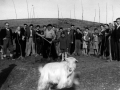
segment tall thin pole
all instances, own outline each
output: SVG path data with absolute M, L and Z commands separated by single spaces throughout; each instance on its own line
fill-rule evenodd
M 75 12 L 75 3 L 74 6 L 74 19 L 76 19 Z
M 95 11 L 94 21 L 95 23 L 96 13 L 96 8 Z
M 31 8 L 30 14 L 30 18 L 32 18 L 32 9 L 34 8 Z
M 63 18 L 62 11 L 61 13 L 61 17 Z
M 33 18 L 35 18 L 34 6 L 32 4 L 33 10 Z
M 107 22 L 107 2 L 106 4 L 106 24 Z
M 57 4 L 58 14 L 58 28 L 59 26 L 59 6 Z
M 32 17 L 33 19 L 34 17 L 34 6 L 32 4 L 32 14 L 33 12 Z
M 29 18 L 29 12 L 28 5 L 28 1 L 26 0 L 27 8 L 28 16 L 28 20 Z
M 34 14 L 34 19 L 35 17 L 35 6 L 33 10 Z
M 98 2 L 99 14 L 99 24 L 100 22 L 100 7 Z
M 16 18 L 17 20 L 17 14 L 15 5 L 14 0 L 12 0 L 14 7 Z
M 114 10 L 112 5 L 112 15 L 113 13 L 112 17 L 112 21 L 113 23 L 114 14 Z
M 58 12 L 58 20 L 59 18 L 59 6 L 57 4 Z
M 71 18 L 71 9 L 70 11 L 70 20 Z
M 81 0 L 81 4 L 82 10 L 82 21 L 83 19 L 83 11 L 84 13 L 83 8 L 82 0 Z

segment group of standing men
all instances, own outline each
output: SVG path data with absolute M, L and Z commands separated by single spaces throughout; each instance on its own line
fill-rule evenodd
M 44 25 L 42 29 L 41 29 L 40 25 L 35 26 L 32 24 L 29 25 L 29 26 L 26 24 L 25 23 L 23 27 L 19 26 L 17 28 L 14 32 L 9 28 L 9 24 L 7 21 L 5 24 L 5 28 L 0 30 L 0 44 L 2 48 L 3 52 L 3 58 L 6 58 L 7 56 L 7 52 L 8 48 L 10 52 L 9 56 L 12 58 L 24 57 L 32 55 L 42 55 L 44 59 L 45 58 L 52 57 L 53 60 L 57 58 L 58 57 L 60 53 L 59 51 L 60 45 L 55 42 L 56 40 L 57 39 L 61 37 L 61 33 L 63 30 L 63 28 L 56 29 L 55 26 L 50 25 L 52 24 Z M 74 25 L 71 25 L 71 28 L 68 29 L 66 33 L 66 38 L 68 38 L 66 43 L 68 43 L 67 46 L 67 48 L 68 54 L 72 54 L 73 51 L 75 46 L 73 45 L 74 41 Z M 16 48 L 13 48 L 13 40 L 15 43 Z
M 3 58 L 6 58 L 7 54 L 7 49 L 9 49 L 10 53 L 10 57 L 13 58 L 24 57 L 32 55 L 41 55 L 44 57 L 42 58 L 47 58 L 52 57 L 53 60 L 58 58 L 58 55 L 59 57 L 61 53 L 65 52 L 65 55 L 67 52 L 67 55 L 74 54 L 80 55 L 80 48 L 82 52 L 82 47 L 84 50 L 84 41 L 83 37 L 84 37 L 83 31 L 79 28 L 77 28 L 75 29 L 74 25 L 71 25 L 71 28 L 68 28 L 64 30 L 61 26 L 58 30 L 58 28 L 56 28 L 50 24 L 49 24 L 46 26 L 45 24 L 42 29 L 41 29 L 40 25 L 35 26 L 32 24 L 29 25 L 29 26 L 26 24 L 25 23 L 23 27 L 19 26 L 17 28 L 14 33 L 9 27 L 9 23 L 7 21 L 5 24 L 5 28 L 0 30 L 0 44 L 2 48 L 3 52 Z M 116 60 L 120 61 L 120 18 L 117 18 L 113 25 L 111 23 L 110 25 L 106 24 L 100 26 L 101 28 L 101 30 L 99 34 L 97 34 L 99 39 L 98 45 L 98 50 L 97 50 L 100 57 L 105 58 L 110 57 L 110 60 Z M 87 53 L 89 53 L 91 48 L 90 47 L 90 42 L 89 44 L 87 40 Z M 86 34 L 90 36 L 89 42 L 92 41 L 92 36 L 89 35 L 91 34 Z M 16 47 L 14 51 L 13 45 L 13 40 L 15 43 L 15 45 Z M 87 27 L 85 31 L 89 32 L 89 30 Z M 98 44 L 96 43 L 95 43 L 96 45 Z M 95 31 L 97 30 L 96 28 Z M 83 48 L 82 46 L 83 44 Z
M 109 23 L 111 24 L 106 24 L 99 26 L 101 27 L 101 31 L 98 36 L 99 38 L 99 44 L 98 45 L 99 49 L 98 47 L 99 56 L 104 59 L 107 59 L 108 61 L 115 60 L 120 61 L 120 18 L 117 18 L 116 21 L 115 20 L 113 24 Z

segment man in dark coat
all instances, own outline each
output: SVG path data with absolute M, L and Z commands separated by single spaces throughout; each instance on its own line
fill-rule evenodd
M 111 24 L 109 24 L 110 28 L 110 47 L 111 45 L 110 50 L 111 50 L 110 53 L 111 57 L 109 58 L 112 60 L 117 60 L 117 51 L 116 53 L 117 49 L 116 46 L 117 48 L 116 43 L 115 34 L 117 26 L 117 24 L 115 20 L 114 22 L 114 26 Z
M 117 48 L 117 60 L 120 61 L 120 18 L 118 18 L 116 19 L 117 23 L 117 27 L 115 31 L 115 36 Z
M 109 40 L 110 32 L 109 25 L 108 24 L 104 24 L 105 30 L 105 58 L 107 59 L 110 53 L 109 52 Z
M 37 55 L 41 55 L 43 53 L 43 38 L 40 35 L 44 35 L 44 31 L 42 29 L 40 29 L 40 25 L 38 25 L 36 26 L 36 53 L 37 53 Z M 39 35 L 38 35 L 39 34 Z
M 75 30 L 76 32 L 74 25 L 71 25 L 71 32 L 73 40 L 71 44 L 71 48 L 70 53 L 72 54 L 74 52 L 75 48 Z
M 81 53 L 80 49 L 81 50 L 82 37 L 82 33 L 79 27 L 76 29 L 75 36 L 75 47 L 74 54 L 79 56 Z
M 29 56 L 32 50 L 32 55 L 35 55 L 35 47 L 36 37 L 35 39 L 36 35 L 35 30 L 33 28 L 33 24 L 31 24 L 30 23 L 29 28 L 26 32 L 26 39 L 27 41 L 26 46 L 27 44 L 26 51 L 26 56 Z
M 25 54 L 26 46 L 26 33 L 28 29 L 28 25 L 26 24 L 25 23 L 22 29 L 21 27 L 21 31 L 20 29 L 22 38 L 21 44 L 22 50 L 22 56 L 25 57 L 26 52 Z
M 11 29 L 9 27 L 9 23 L 7 21 L 5 24 L 5 28 L 1 30 L 1 37 L 3 44 L 3 57 L 6 58 L 7 53 L 7 49 L 9 49 L 10 53 L 10 57 L 14 56 L 13 55 L 12 52 L 13 54 L 13 43 L 12 38 L 13 40 L 12 34 L 13 34 Z
M 101 32 L 99 34 L 100 42 L 99 43 L 99 47 L 100 57 L 103 58 L 104 58 L 105 45 L 105 29 L 104 25 L 99 26 L 101 27 Z
M 66 29 L 65 36 L 67 39 L 67 52 L 69 55 L 72 54 L 71 51 L 71 45 L 73 42 L 73 30 L 72 32 L 70 28 L 69 27 L 67 31 Z

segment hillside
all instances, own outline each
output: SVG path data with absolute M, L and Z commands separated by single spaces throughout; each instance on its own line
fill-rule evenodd
M 31 24 L 31 23 L 35 25 L 38 25 L 39 23 L 40 26 L 50 24 L 52 24 L 58 27 L 62 27 L 66 28 L 70 27 L 71 24 L 73 24 L 77 27 L 79 27 L 83 29 L 85 27 L 89 27 L 92 31 L 94 27 L 98 27 L 100 24 L 100 23 L 88 21 L 82 20 L 84 21 L 75 19 L 63 18 L 65 19 L 61 18 L 63 19 L 51 18 L 35 18 L 33 19 L 18 19 L 4 20 L 0 20 L 0 28 L 3 28 L 4 27 L 4 23 L 7 22 L 11 23 L 10 24 L 10 27 L 15 28 L 18 26 L 20 26 L 24 24 L 24 23 Z

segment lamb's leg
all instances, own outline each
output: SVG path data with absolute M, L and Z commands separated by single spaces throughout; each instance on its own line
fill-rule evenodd
M 49 80 L 45 79 L 45 77 L 41 75 L 40 79 L 39 77 L 38 85 L 38 89 L 36 90 L 44 90 L 48 85 L 48 81 Z
M 36 90 L 45 90 L 43 89 L 47 88 L 48 84 L 47 86 L 48 83 L 44 82 L 40 82 L 38 85 L 38 89 Z
M 59 89 L 65 88 L 65 87 L 67 83 L 67 77 L 64 76 L 59 82 L 57 86 L 58 90 Z

